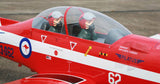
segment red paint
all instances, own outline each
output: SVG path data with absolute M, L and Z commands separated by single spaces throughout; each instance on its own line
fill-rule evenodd
M 58 51 L 56 50 L 55 49 L 54 53 L 57 57 L 58 54 Z
M 70 9 L 71 8 L 73 7 L 68 7 L 65 12 L 64 17 L 64 22 L 66 31 L 66 35 L 69 35 L 68 31 L 67 22 L 67 14 Z
M 22 46 L 26 49 L 30 48 L 26 45 Z
M 154 72 L 155 73 L 160 73 L 160 69 L 159 64 L 160 66 L 159 52 L 160 54 L 159 47 L 159 40 L 152 39 L 150 38 L 132 34 L 124 37 L 120 39 L 111 45 L 112 44 L 105 44 L 79 38 L 73 36 L 69 36 L 67 25 L 67 19 L 66 21 L 68 11 L 73 7 L 68 7 L 65 11 L 64 18 L 64 22 L 66 33 L 66 35 L 42 30 L 40 29 L 32 28 L 32 23 L 33 19 L 28 20 L 23 22 L 19 22 L 11 20 L 3 19 L 9 23 L 4 24 L 8 26 L 1 26 L 0 29 L 4 31 L 5 31 L 40 42 L 46 38 L 44 37 L 41 38 L 41 35 L 45 35 L 48 37 L 45 41 L 45 43 L 52 45 L 70 50 L 72 49 L 70 48 L 76 45 L 74 44 L 70 44 L 71 41 L 77 43 L 77 44 L 73 51 L 85 54 L 88 49 L 89 46 L 92 46 L 92 48 L 89 52 L 88 55 L 92 55 L 92 56 L 106 60 L 108 60 L 119 63 L 138 68 Z M 121 76 L 121 81 L 117 84 L 135 84 L 135 82 L 139 84 L 159 84 L 157 83 L 146 80 L 133 77 L 117 72 L 114 72 L 110 70 L 106 70 L 99 68 L 94 67 L 83 64 L 68 60 L 61 59 L 56 57 L 51 57 L 55 60 L 53 61 L 49 61 L 45 59 L 47 55 L 40 52 L 39 53 L 32 51 L 30 58 L 26 59 L 22 56 L 19 50 L 19 47 L 13 46 L 12 44 L 8 44 L 0 42 L 0 45 L 9 47 L 14 49 L 14 55 L 13 53 L 14 58 L 8 57 L 10 56 L 5 56 L 5 54 L 1 55 L 2 56 L 9 59 L 24 65 L 28 67 L 32 70 L 38 73 L 37 75 L 44 74 L 49 74 L 42 78 L 36 78 L 22 79 L 8 83 L 5 84 L 27 84 L 23 82 L 20 81 L 28 81 L 29 84 L 39 84 L 44 83 L 49 84 L 54 83 L 52 84 L 58 83 L 67 84 L 66 81 L 57 80 L 53 78 L 54 79 L 48 79 L 52 73 L 53 74 L 60 74 L 58 75 L 65 74 L 75 76 L 85 79 L 86 81 L 79 83 L 80 84 L 108 84 L 108 73 L 113 72 L 111 73 L 118 74 Z M 144 60 L 145 61 L 138 64 L 134 62 L 130 61 L 126 61 L 126 59 L 119 59 L 119 57 L 115 54 L 117 53 L 127 57 L 132 57 L 132 58 Z M 104 52 L 109 55 L 107 56 L 99 56 L 99 52 Z M 60 55 L 58 51 L 56 50 L 52 53 L 56 56 Z M 120 45 L 121 46 L 127 49 L 120 49 Z M 29 49 L 27 45 L 23 46 L 27 49 Z M 116 80 L 120 79 L 117 77 L 115 77 L 115 81 Z M 66 53 L 66 55 L 73 54 L 71 53 Z M 42 80 L 41 82 L 36 80 Z M 86 61 L 88 60 L 84 60 L 82 61 Z M 35 43 L 30 43 L 33 44 Z M 96 59 L 95 62 L 96 64 Z

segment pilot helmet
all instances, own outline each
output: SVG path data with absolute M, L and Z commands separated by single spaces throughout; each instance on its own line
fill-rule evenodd
M 52 12 L 51 16 L 56 19 L 64 16 L 63 15 L 62 13 L 58 11 L 53 11 L 55 12 Z
M 49 23 L 51 26 L 55 26 L 53 25 L 57 23 L 54 22 L 55 19 L 63 18 L 63 14 L 61 12 L 57 11 L 53 11 L 49 16 L 48 21 L 49 19 Z
M 79 19 L 79 23 L 82 29 L 87 29 L 86 24 L 87 21 L 90 21 L 95 20 L 96 17 L 93 13 L 87 12 L 83 14 L 82 14 Z

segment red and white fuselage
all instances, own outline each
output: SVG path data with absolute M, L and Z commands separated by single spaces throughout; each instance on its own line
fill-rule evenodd
M 33 71 L 37 72 L 39 74 L 47 74 L 51 73 L 58 74 L 64 74 L 71 75 L 79 77 L 84 80 L 76 83 L 83 84 L 89 84 L 93 83 L 98 84 L 136 84 L 134 83 L 143 84 L 160 84 L 160 66 L 159 68 L 160 62 L 159 56 L 160 48 L 160 41 L 154 39 L 136 35 L 133 34 L 127 35 L 112 44 L 107 44 L 79 38 L 65 34 L 61 34 L 42 30 L 34 28 L 32 26 L 33 19 L 31 19 L 26 21 L 13 24 L 5 26 L 2 25 L 0 28 L 0 55 L 4 57 L 24 65 L 28 67 Z M 65 10 L 68 12 L 71 8 Z M 91 81 L 87 83 L 83 83 L 86 81 Z M 65 82 L 61 84 L 66 84 Z M 66 31 L 68 31 L 66 27 Z M 60 80 L 55 80 L 58 81 Z

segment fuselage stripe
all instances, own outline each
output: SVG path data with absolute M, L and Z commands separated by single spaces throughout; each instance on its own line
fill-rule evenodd
M 32 39 L 29 39 L 31 43 L 32 47 L 32 52 L 35 52 L 52 56 L 54 57 L 63 59 L 68 60 L 79 63 L 86 65 L 87 65 L 98 68 L 115 72 L 130 76 L 146 80 L 154 82 L 160 83 L 160 74 L 150 71 L 134 67 L 119 63 L 105 59 L 100 58 L 90 55 L 84 56 L 84 53 L 80 53 L 80 52 L 73 51 L 60 47 L 59 47 L 45 43 L 40 42 Z M 0 41 L 3 43 L 11 44 L 12 45 L 18 47 L 20 42 L 24 37 L 11 33 L 0 30 L 0 32 L 5 32 L 5 34 L 0 35 Z M 56 56 L 52 53 L 50 53 L 54 51 L 57 50 L 58 52 L 58 56 Z M 116 66 L 120 66 L 122 68 L 117 68 Z

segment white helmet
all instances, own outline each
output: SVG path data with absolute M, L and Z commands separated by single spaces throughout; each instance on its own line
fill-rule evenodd
M 86 20 L 91 20 L 96 18 L 97 17 L 93 14 L 89 12 L 85 12 L 87 13 L 84 13 L 83 18 Z
M 58 11 L 54 11 L 54 13 L 53 11 L 51 16 L 56 19 L 64 16 L 63 15 L 62 13 Z

